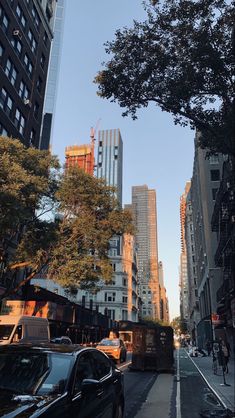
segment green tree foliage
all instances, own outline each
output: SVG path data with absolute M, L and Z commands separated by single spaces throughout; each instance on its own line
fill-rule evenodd
M 116 31 L 114 42 L 106 42 L 106 52 L 111 55 L 111 59 L 104 64 L 104 69 L 99 72 L 95 79 L 98 86 L 98 95 L 116 102 L 126 109 L 123 114 L 125 116 L 129 114 L 135 119 L 137 110 L 142 107 L 147 107 L 151 101 L 163 110 L 172 114 L 175 123 L 183 126 L 188 125 L 201 131 L 200 146 L 208 149 L 212 152 L 220 152 L 235 156 L 235 133 L 234 122 L 235 118 L 234 63 L 234 22 L 235 18 L 234 3 L 230 0 L 154 0 L 145 5 L 147 16 L 146 20 L 140 23 L 135 21 L 132 28 L 125 28 Z
M 49 152 L 26 147 L 18 140 L 5 137 L 0 137 L 0 263 L 0 272 L 1 284 L 7 288 L 7 292 L 15 287 L 15 277 L 17 273 L 16 263 L 28 262 L 32 268 L 37 270 L 39 264 L 41 264 L 42 254 L 49 248 L 51 241 L 55 239 L 55 225 L 42 219 L 43 215 L 52 210 L 56 203 L 55 196 L 58 186 L 58 174 L 59 164 L 57 159 L 51 156 Z
M 121 234 L 125 232 L 133 232 L 132 222 L 130 213 L 121 209 L 115 196 L 115 190 L 111 187 L 105 185 L 104 181 L 91 176 L 78 168 L 71 168 L 67 170 L 62 178 L 61 184 L 57 194 L 57 198 L 60 203 L 58 208 L 63 215 L 59 228 L 58 239 L 57 244 L 51 253 L 49 267 L 49 274 L 57 280 L 63 286 L 69 288 L 79 287 L 89 289 L 95 289 L 99 281 L 105 282 L 110 281 L 113 273 L 108 256 L 109 240 L 114 234 Z

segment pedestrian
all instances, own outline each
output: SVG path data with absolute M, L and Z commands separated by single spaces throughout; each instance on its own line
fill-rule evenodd
M 220 342 L 221 344 L 221 348 L 223 360 L 223 364 L 224 372 L 228 373 L 228 365 L 230 354 L 230 347 L 229 343 L 224 341 L 225 340 L 221 340 Z
M 207 339 L 206 346 L 206 347 L 208 355 L 209 357 L 211 355 L 212 347 L 211 342 L 208 340 Z

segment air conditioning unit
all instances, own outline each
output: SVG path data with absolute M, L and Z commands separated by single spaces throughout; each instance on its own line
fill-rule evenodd
M 32 104 L 30 100 L 28 99 L 24 99 L 24 104 L 27 106 L 31 107 Z
M 18 37 L 20 40 L 22 38 L 22 34 L 21 34 L 20 30 L 13 30 L 13 35 L 14 37 Z

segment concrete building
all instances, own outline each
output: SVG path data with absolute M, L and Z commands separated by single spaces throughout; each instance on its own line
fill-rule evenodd
M 216 232 L 212 232 L 211 223 L 216 196 L 220 183 L 222 172 L 222 167 L 224 159 L 222 155 L 213 155 L 206 159 L 207 151 L 202 149 L 197 146 L 197 141 L 199 133 L 197 133 L 195 139 L 195 149 L 193 173 L 191 189 L 191 196 L 193 220 L 197 274 L 197 280 L 199 304 L 200 318 L 197 329 L 198 344 L 203 347 L 207 339 L 214 338 L 214 325 L 211 319 L 211 315 L 217 312 L 217 302 L 216 293 L 222 283 L 222 268 L 216 266 L 214 258 L 218 244 Z
M 100 130 L 98 133 L 98 143 L 97 166 L 97 178 L 102 178 L 106 180 L 107 185 L 116 187 L 117 199 L 122 207 L 122 188 L 123 166 L 123 144 L 121 134 L 119 129 L 112 129 L 110 130 Z
M 136 257 L 134 242 L 134 238 L 128 234 L 124 234 L 124 236 L 114 236 L 110 241 L 110 246 L 109 253 L 110 259 L 113 269 L 113 276 L 112 280 L 109 284 L 99 283 L 99 291 L 92 293 L 87 290 L 79 290 L 72 293 L 68 293 L 57 283 L 46 279 L 46 276 L 39 276 L 32 280 L 31 283 L 45 288 L 62 296 L 66 296 L 72 301 L 92 309 L 97 309 L 100 313 L 108 315 L 112 320 L 129 320 L 137 322 L 138 318 L 137 274 Z
M 193 217 L 191 195 L 191 187 L 186 198 L 185 226 L 185 236 L 187 259 L 187 267 L 188 289 L 188 330 L 191 336 L 191 340 L 197 344 L 197 326 L 200 320 L 199 307 L 199 303 L 197 283 L 197 266 L 195 248 L 194 228 L 193 221 Z
M 158 253 L 157 230 L 156 194 L 155 190 L 149 190 L 146 184 L 142 186 L 132 186 L 132 210 L 134 221 L 136 228 L 136 239 L 138 263 L 138 286 L 139 296 L 142 301 L 142 317 L 150 317 L 154 319 L 160 319 L 160 297 L 158 271 Z
M 163 265 L 162 261 L 159 261 L 158 265 L 159 279 L 160 299 L 160 320 L 164 322 L 165 323 L 169 323 L 170 318 L 169 317 L 169 303 L 168 301 L 166 289 L 164 283 L 164 276 Z
M 0 135 L 11 136 L 19 139 L 27 146 L 31 146 L 39 148 L 42 117 L 49 61 L 50 51 L 53 34 L 53 19 L 55 12 L 56 4 L 56 0 L 25 0 L 21 1 L 13 0 L 2 0 L 0 7 L 0 56 L 1 60 L 0 75 Z
M 189 315 L 189 297 L 188 282 L 187 259 L 187 251 L 185 237 L 185 231 L 186 209 L 186 202 L 187 196 L 191 186 L 190 181 L 186 182 L 184 193 L 180 196 L 180 216 L 181 238 L 181 245 L 180 264 L 180 268 L 179 272 L 180 276 L 179 284 L 180 288 L 180 312 L 181 320 L 184 324 L 184 328 L 188 329 Z

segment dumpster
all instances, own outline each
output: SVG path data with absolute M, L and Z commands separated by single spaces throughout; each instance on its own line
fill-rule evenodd
M 133 342 L 132 361 L 130 367 L 131 370 L 138 370 L 169 371 L 173 370 L 174 357 L 173 354 L 173 328 L 166 326 L 160 326 L 141 324 L 139 324 L 133 327 Z

